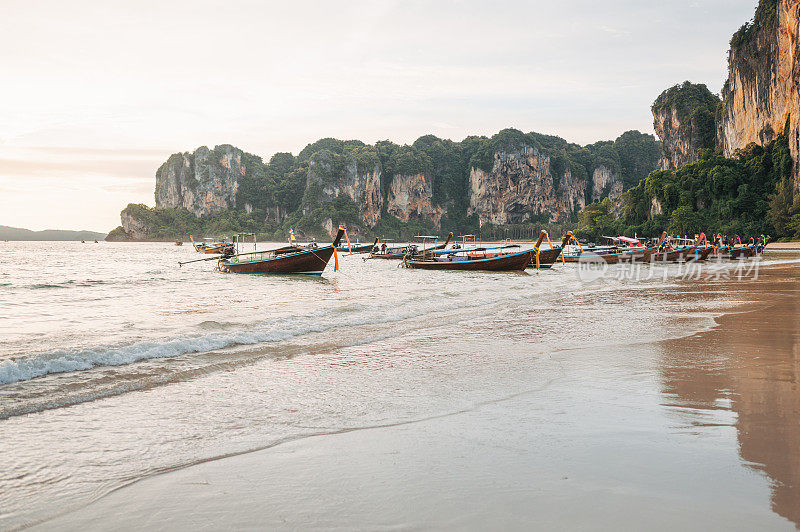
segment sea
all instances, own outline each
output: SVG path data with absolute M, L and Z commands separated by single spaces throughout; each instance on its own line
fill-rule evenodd
M 558 263 L 550 270 L 529 270 L 523 273 L 435 272 L 400 268 L 399 261 L 371 260 L 339 250 L 337 272 L 332 259 L 322 276 L 220 274 L 213 261 L 179 264 L 200 257 L 189 244 L 156 243 L 0 242 L 0 464 L 0 530 L 24 528 L 82 508 L 144 478 L 321 434 L 434 418 L 540 386 L 555 378 L 569 383 L 570 371 L 559 358 L 573 349 L 592 349 L 606 358 L 598 373 L 611 380 L 628 378 L 630 360 L 622 360 L 622 346 L 663 342 L 695 335 L 714 328 L 718 317 L 746 306 L 752 299 L 748 291 L 730 288 L 757 281 L 758 269 L 729 263 L 694 272 L 683 265 L 645 266 L 634 271 L 622 265 L 588 275 L 579 265 Z M 642 363 L 641 388 L 657 396 L 667 392 L 651 372 L 663 354 L 656 353 Z M 769 255 L 758 265 L 762 272 L 778 267 L 797 273 L 800 255 Z M 661 430 L 684 431 L 683 425 L 668 422 Z M 735 434 L 725 445 L 732 450 L 737 444 Z M 264 242 L 259 249 L 279 246 Z

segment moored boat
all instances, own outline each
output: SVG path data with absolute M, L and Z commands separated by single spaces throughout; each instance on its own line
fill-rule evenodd
M 421 244 L 410 244 L 405 246 L 385 247 L 381 246 L 378 252 L 371 252 L 368 259 L 402 259 L 410 254 L 422 253 L 432 251 L 442 250 L 446 248 L 454 234 L 450 232 L 444 244 L 434 245 L 427 247 L 427 242 L 431 241 L 435 242 L 439 238 L 435 236 L 416 236 L 415 238 L 420 240 Z
M 289 274 L 321 275 L 330 259 L 334 254 L 345 231 L 340 228 L 332 244 L 328 246 L 305 248 L 290 246 L 267 251 L 257 251 L 221 257 L 218 262 L 218 267 L 220 271 L 228 273 Z
M 690 260 L 694 260 L 697 248 L 696 246 L 681 246 L 674 249 L 660 250 L 650 256 L 650 262 L 685 262 Z
M 608 264 L 633 263 L 642 263 L 649 262 L 651 257 L 658 252 L 668 233 L 664 232 L 655 246 L 631 251 L 625 251 L 616 253 L 602 254 L 595 254 L 591 252 L 581 254 L 580 262 L 589 261 L 602 261 Z
M 570 240 L 574 239 L 574 235 L 568 230 L 560 246 L 553 246 L 546 231 L 542 230 L 538 240 L 534 247 L 534 251 L 531 256 L 531 263 L 528 264 L 528 267 L 535 268 L 551 268 L 561 255 L 564 248 Z M 547 239 L 550 246 L 548 249 L 539 249 L 545 237 Z
M 353 254 L 372 252 L 378 244 L 379 239 L 377 237 L 373 244 L 361 244 L 349 245 L 347 248 L 343 247 L 341 251 L 346 251 Z
M 404 267 L 415 269 L 438 270 L 483 271 L 523 271 L 530 262 L 533 251 L 529 250 L 513 253 L 497 255 L 492 257 L 480 258 L 472 256 L 463 250 L 451 250 L 443 252 L 434 252 L 418 257 L 408 256 L 404 258 L 402 263 Z
M 220 242 L 211 242 L 197 243 L 190 236 L 190 238 L 195 249 L 198 253 L 209 254 L 230 254 L 234 252 L 234 244 L 230 242 L 218 241 Z
M 562 256 L 565 262 L 579 262 L 582 254 L 586 253 L 590 253 L 594 256 L 599 255 L 611 255 L 621 253 L 644 250 L 645 247 L 638 238 L 633 238 L 621 236 L 615 237 L 603 236 L 602 238 L 612 243 L 605 245 L 595 245 L 583 246 L 574 236 L 570 239 L 575 244 L 567 244 L 563 246 Z

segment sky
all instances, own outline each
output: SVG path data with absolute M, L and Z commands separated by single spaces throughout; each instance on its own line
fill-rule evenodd
M 469 135 L 491 135 L 506 127 L 557 135 L 580 145 L 613 138 L 630 129 L 653 133 L 650 104 L 665 88 L 688 79 L 719 92 L 727 76 L 727 50 L 731 34 L 754 14 L 756 0 L 673 0 L 383 1 L 290 1 L 0 0 L 0 224 L 35 229 L 88 229 L 106 232 L 119 225 L 119 212 L 129 203 L 154 204 L 155 171 L 171 154 L 226 143 L 266 158 L 279 151 L 297 153 L 307 144 L 324 137 L 408 143 L 427 133 L 459 141 Z

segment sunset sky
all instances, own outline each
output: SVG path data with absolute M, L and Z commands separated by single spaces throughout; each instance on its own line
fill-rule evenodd
M 726 77 L 726 55 L 731 34 L 754 13 L 756 0 L 474 1 L 201 1 L 61 1 L 1 0 L 0 47 L 0 224 L 36 229 L 53 228 L 108 231 L 119 225 L 119 211 L 131 202 L 153 205 L 154 172 L 169 154 L 227 142 L 268 159 L 276 150 L 296 152 L 321 137 L 409 143 L 425 133 L 458 140 L 472 134 L 490 135 L 505 127 L 555 134 L 581 144 L 612 138 L 629 129 L 653 132 L 649 106 L 663 89 L 689 78 L 719 92 Z

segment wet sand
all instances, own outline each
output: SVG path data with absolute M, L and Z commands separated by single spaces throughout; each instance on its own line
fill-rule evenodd
M 433 418 L 320 435 L 282 443 L 268 449 L 208 462 L 146 479 L 116 491 L 82 509 L 43 524 L 46 529 L 286 529 L 293 528 L 396 529 L 692 529 L 779 530 L 795 528 L 800 521 L 800 397 L 796 382 L 800 366 L 800 279 L 797 266 L 763 269 L 760 279 L 745 286 L 731 283 L 724 287 L 745 305 L 718 318 L 713 329 L 675 340 L 611 347 L 555 351 L 549 358 L 552 377 L 532 389 L 484 403 Z M 692 306 L 692 298 L 676 288 L 674 296 Z

